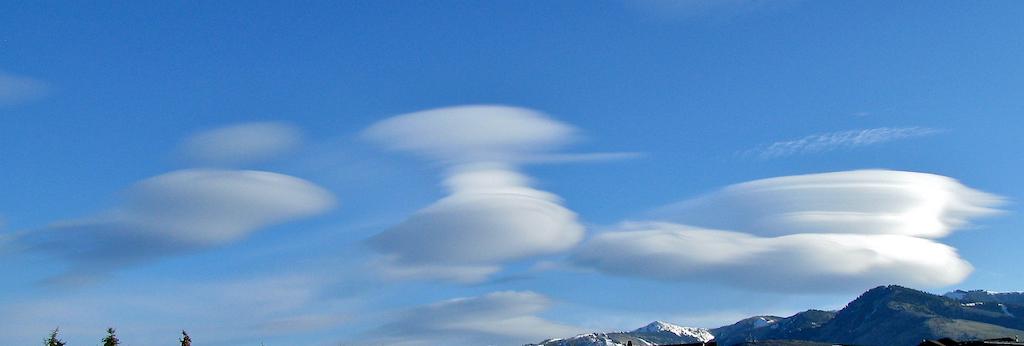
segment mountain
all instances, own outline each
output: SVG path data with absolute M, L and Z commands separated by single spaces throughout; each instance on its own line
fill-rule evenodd
M 834 312 L 810 310 L 785 318 L 773 316 L 757 316 L 740 321 L 732 325 L 711 329 L 720 345 L 731 345 L 758 340 L 796 340 L 843 343 L 869 346 L 902 345 L 915 345 L 925 339 L 937 339 L 945 337 L 961 340 L 985 339 L 1018 335 L 1024 335 L 1024 320 L 1016 316 L 1024 316 L 1024 308 L 1006 303 L 980 302 L 978 298 L 963 301 L 898 286 L 880 286 L 864 293 L 841 310 Z M 962 296 L 992 297 L 990 295 L 966 294 Z
M 620 346 L 624 344 L 613 340 L 609 337 L 607 333 L 590 333 L 588 334 L 583 334 L 567 338 L 559 338 L 546 340 L 538 344 L 530 344 L 525 346 Z M 647 344 L 641 343 L 638 345 L 645 345 Z
M 955 300 L 899 286 L 881 286 L 866 292 L 836 313 L 835 317 L 820 327 L 810 331 L 804 340 L 840 342 L 862 345 L 915 345 L 924 339 L 936 339 L 947 337 L 959 340 L 983 339 L 1019 335 L 1024 335 L 1024 320 L 1003 312 L 1001 308 L 990 304 L 964 304 Z
M 766 340 L 762 341 L 747 341 L 740 343 L 735 344 L 731 346 L 835 346 L 834 343 L 797 340 Z
M 899 286 L 892 285 L 877 287 L 867 291 L 838 311 L 807 310 L 788 317 L 770 316 L 754 316 L 729 325 L 710 330 L 682 327 L 663 322 L 654 322 L 644 327 L 628 332 L 586 334 L 566 339 L 553 339 L 542 342 L 540 346 L 620 346 L 632 341 L 635 346 L 648 346 L 700 342 L 713 339 L 721 346 L 746 345 L 780 346 L 817 345 L 836 343 L 870 346 L 913 346 L 926 339 L 933 340 L 948 338 L 959 340 L 972 340 L 1024 336 L 1024 304 L 1018 303 L 1022 293 L 998 293 L 983 291 L 955 291 L 941 296 Z
M 658 345 L 665 344 L 675 344 L 684 343 L 705 342 L 714 339 L 713 335 L 708 329 L 688 327 L 683 327 L 660 321 L 656 321 L 628 333 L 641 339 Z
M 755 316 L 738 321 L 731 325 L 711 329 L 711 333 L 716 336 L 716 341 L 724 345 L 730 345 L 744 341 L 755 340 L 780 339 L 771 335 L 778 331 L 778 321 L 785 319 L 777 316 Z
M 963 303 L 987 303 L 1008 304 L 1024 306 L 1024 292 L 995 292 L 983 290 L 973 290 L 967 291 L 961 290 L 957 290 L 945 294 L 944 296 L 951 299 L 957 300 Z
M 836 312 L 817 310 L 808 310 L 785 318 L 774 316 L 757 316 L 745 319 L 731 325 L 712 329 L 711 333 L 716 336 L 718 343 L 722 345 L 734 345 L 745 341 L 762 340 L 779 340 L 806 339 L 813 335 L 813 331 L 834 318 Z
M 623 346 L 631 342 L 635 346 L 647 346 L 706 342 L 715 338 L 708 329 L 684 327 L 661 321 L 655 321 L 643 327 L 628 332 L 596 333 L 583 334 L 572 337 L 546 340 L 532 346 Z
M 991 304 L 966 304 L 944 297 L 896 286 L 888 286 L 870 289 L 838 312 L 836 316 L 811 334 L 809 340 L 841 342 L 862 345 L 914 345 L 925 339 L 951 338 L 958 340 L 972 340 L 1024 335 L 1024 319 L 1018 318 Z

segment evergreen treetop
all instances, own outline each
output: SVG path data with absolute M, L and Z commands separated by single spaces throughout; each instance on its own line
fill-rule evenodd
M 182 330 L 183 339 L 179 339 L 180 343 L 181 346 L 191 346 L 191 341 L 190 337 L 187 333 L 186 331 Z
M 116 335 L 116 332 L 114 328 L 108 328 L 107 331 L 108 335 L 102 340 L 103 344 L 103 346 L 116 346 L 120 344 L 120 342 Z
M 59 331 L 59 327 L 54 329 L 51 333 L 49 337 L 44 339 L 44 346 L 65 346 L 66 344 L 65 342 L 57 338 Z

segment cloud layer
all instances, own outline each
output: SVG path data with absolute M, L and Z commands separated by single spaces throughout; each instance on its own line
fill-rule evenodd
M 755 156 L 762 159 L 770 159 L 802 154 L 814 153 L 873 145 L 898 140 L 931 135 L 943 132 L 936 129 L 916 127 L 893 128 L 883 127 L 870 129 L 841 131 L 810 135 L 799 139 L 776 142 L 750 150 L 746 154 Z
M 330 193 L 311 183 L 291 176 L 261 171 L 191 169 L 172 172 L 141 181 L 127 191 L 121 204 L 111 210 L 85 219 L 61 222 L 47 228 L 28 232 L 19 239 L 19 243 L 36 250 L 52 253 L 68 259 L 84 270 L 104 271 L 128 264 L 183 252 L 224 244 L 244 237 L 260 228 L 324 212 L 336 203 Z
M 125 280 L 114 284 L 107 283 L 71 290 L 52 292 L 42 297 L 16 299 L 0 310 L 0 330 L 5 344 L 28 345 L 38 343 L 40 332 L 60 326 L 62 336 L 70 344 L 93 344 L 99 332 L 112 325 L 117 326 L 123 343 L 139 345 L 162 345 L 185 329 L 195 338 L 207 344 L 227 345 L 258 344 L 265 339 L 269 345 L 278 339 L 283 343 L 312 331 L 335 328 L 347 322 L 356 310 L 350 302 L 329 295 L 324 289 L 322 280 L 300 275 L 266 274 L 262 277 L 207 281 L 194 278 L 184 280 L 170 278 L 149 280 L 141 282 Z
M 286 153 L 295 149 L 302 143 L 302 135 L 299 129 L 289 124 L 277 122 L 254 122 L 228 126 L 197 133 L 184 141 L 179 149 L 180 153 L 185 159 L 194 164 L 210 166 L 236 166 L 264 161 Z
M 638 277 L 667 281 L 700 281 L 717 282 L 751 289 L 787 292 L 853 290 L 884 283 L 898 283 L 919 287 L 937 287 L 959 283 L 972 271 L 972 266 L 958 256 L 954 248 L 925 239 L 898 235 L 831 234 L 796 234 L 777 237 L 760 237 L 746 233 L 696 228 L 670 223 L 640 223 L 625 225 L 616 231 L 602 234 L 583 245 L 573 257 L 574 263 L 614 275 Z
M 920 287 L 935 287 L 959 283 L 972 271 L 971 265 L 959 257 L 955 249 L 931 240 L 966 226 L 970 219 L 991 214 L 1001 201 L 999 197 L 971 189 L 947 177 L 920 173 L 877 170 L 865 170 L 773 178 L 734 185 L 712 194 L 659 210 L 662 222 L 627 223 L 612 231 L 597 235 L 578 249 L 571 258 L 574 264 L 611 274 L 674 281 L 711 281 L 760 290 L 813 291 L 854 290 L 877 284 L 899 283 Z
M 386 345 L 517 345 L 534 342 L 553 337 L 576 334 L 581 330 L 538 317 L 537 314 L 547 309 L 551 304 L 550 300 L 539 294 L 527 291 L 502 291 L 475 297 L 453 299 L 410 309 L 394 317 L 392 321 L 375 330 L 373 334 L 382 335 L 370 343 Z
M 368 243 L 382 255 L 380 273 L 392 278 L 419 279 L 431 278 L 467 282 L 479 281 L 500 270 L 502 262 L 569 250 L 581 240 L 584 232 L 574 213 L 564 207 L 556 195 L 530 187 L 529 178 L 516 171 L 515 166 L 572 139 L 576 130 L 538 112 L 526 109 L 500 106 L 462 106 L 411 113 L 384 120 L 365 130 L 363 136 L 392 149 L 416 153 L 446 166 L 446 185 L 449 195 L 420 210 L 401 223 L 373 237 Z

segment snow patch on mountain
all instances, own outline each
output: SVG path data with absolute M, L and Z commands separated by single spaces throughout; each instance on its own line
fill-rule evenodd
M 1010 317 L 1017 317 L 1009 311 L 1005 305 L 1000 303 L 1000 304 L 997 305 L 1000 307 L 1004 314 Z
M 777 320 L 759 316 L 752 322 L 755 329 L 760 328 L 766 327 L 775 323 Z

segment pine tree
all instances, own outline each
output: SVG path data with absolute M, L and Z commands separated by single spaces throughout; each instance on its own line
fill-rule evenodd
M 180 343 L 181 346 L 191 346 L 191 340 L 189 336 L 186 331 L 182 330 L 183 339 L 179 339 Z
M 120 344 L 120 342 L 115 333 L 117 333 L 116 332 L 114 328 L 108 328 L 107 331 L 108 335 L 102 340 L 103 344 L 103 346 L 116 346 Z
M 57 338 L 57 336 L 59 332 L 59 327 L 53 330 L 48 338 L 44 339 L 44 346 L 66 346 L 65 342 Z

